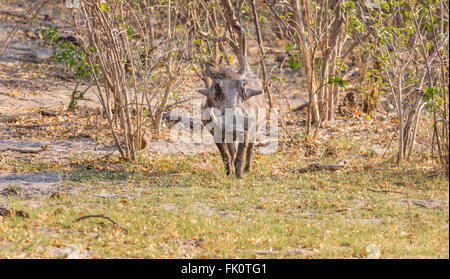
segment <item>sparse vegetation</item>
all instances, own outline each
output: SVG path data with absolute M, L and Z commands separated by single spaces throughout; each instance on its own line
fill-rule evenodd
M 446 1 L 424 0 L 361 1 L 181 0 L 85 0 L 77 7 L 67 7 L 60 1 L 38 1 L 31 7 L 22 0 L 7 0 L 0 3 L 0 187 L 0 258 L 373 258 L 372 250 L 380 249 L 380 258 L 449 258 L 449 142 L 448 5 Z M 223 90 L 235 90 L 243 103 L 253 93 L 263 93 L 266 104 L 262 109 L 278 111 L 278 137 L 254 145 L 253 171 L 233 177 L 233 147 L 226 146 L 229 157 L 220 155 L 206 133 L 199 136 L 200 142 L 176 140 L 171 137 L 173 126 L 182 124 L 188 136 L 200 119 L 194 103 L 206 102 L 200 90 L 212 102 L 224 99 Z M 241 69 L 251 69 L 256 77 L 254 84 L 238 75 Z M 277 142 L 276 153 L 262 154 L 261 147 Z M 240 82 L 229 86 L 222 86 L 229 80 Z

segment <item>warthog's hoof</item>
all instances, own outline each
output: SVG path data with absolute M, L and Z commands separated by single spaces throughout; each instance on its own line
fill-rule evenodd
M 242 169 L 238 168 L 237 168 L 235 172 L 237 178 L 240 179 L 242 178 Z

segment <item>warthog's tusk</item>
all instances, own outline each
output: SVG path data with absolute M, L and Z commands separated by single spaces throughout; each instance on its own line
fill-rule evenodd
M 213 109 L 210 109 L 209 113 L 210 115 L 211 120 L 217 125 L 220 126 L 220 124 L 213 111 Z

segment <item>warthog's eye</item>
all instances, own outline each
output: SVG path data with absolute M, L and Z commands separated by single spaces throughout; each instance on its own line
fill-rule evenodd
M 214 98 L 215 100 L 219 100 L 222 99 L 223 93 L 222 87 L 222 83 L 223 82 L 219 81 L 214 84 Z
M 247 96 L 246 95 L 246 82 L 247 81 L 244 80 L 240 81 L 240 95 L 242 98 L 242 99 L 246 100 Z

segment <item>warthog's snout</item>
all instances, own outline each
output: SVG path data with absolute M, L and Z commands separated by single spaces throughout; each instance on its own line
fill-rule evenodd
M 205 111 L 206 115 L 204 120 L 210 120 L 213 122 L 214 128 L 218 132 L 223 135 L 226 135 L 226 139 L 234 140 L 238 140 L 243 137 L 244 133 L 251 131 L 253 126 L 255 122 L 255 117 L 249 115 L 247 111 L 241 108 L 232 109 L 230 108 L 225 109 L 223 113 L 219 110 L 215 108 L 210 108 Z

